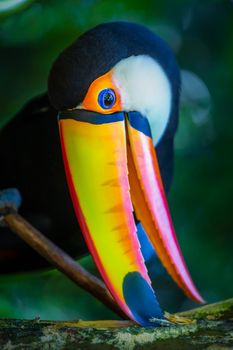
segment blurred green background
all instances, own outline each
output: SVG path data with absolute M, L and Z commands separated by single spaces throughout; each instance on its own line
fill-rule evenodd
M 169 198 L 169 202 L 177 233 L 186 261 L 197 284 L 208 303 L 233 296 L 233 208 L 232 204 L 233 184 L 233 140 L 233 5 L 233 1 L 188 1 L 122 0 L 118 1 L 100 0 L 48 0 L 40 1 L 0 0 L 0 126 L 9 121 L 27 100 L 46 90 L 47 78 L 52 62 L 60 52 L 84 31 L 102 22 L 120 20 L 132 21 L 144 24 L 167 41 L 175 53 L 182 71 L 181 111 L 179 129 L 176 137 L 175 156 L 176 162 L 174 179 Z M 100 318 L 115 317 L 100 304 L 56 271 L 45 271 L 14 276 L 0 276 L 0 317 L 18 317 L 31 318 L 37 316 L 49 319 Z M 159 292 L 163 306 L 171 311 L 192 306 L 186 299 L 181 303 L 176 290 L 173 297 L 161 283 Z M 81 263 L 92 271 L 94 268 L 90 258 L 83 258 Z

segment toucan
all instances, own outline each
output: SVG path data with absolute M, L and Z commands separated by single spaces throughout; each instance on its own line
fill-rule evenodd
M 163 318 L 164 314 L 157 300 L 145 263 L 143 251 L 144 240 L 148 239 L 170 275 L 188 297 L 199 303 L 204 302 L 191 278 L 183 258 L 176 236 L 166 198 L 172 177 L 173 161 L 173 143 L 178 121 L 180 86 L 180 72 L 173 53 L 164 41 L 142 25 L 125 22 L 114 22 L 99 25 L 83 34 L 59 55 L 53 64 L 48 78 L 48 93 L 32 101 L 2 130 L 0 138 L 0 188 L 17 187 L 23 195 L 22 214 L 50 237 L 52 232 L 56 233 L 55 241 L 74 255 L 86 253 L 86 245 L 107 287 L 122 310 L 129 318 L 144 326 L 157 325 L 157 320 Z M 6 228 L 2 228 L 2 247 L 0 251 L 2 262 L 19 257 L 28 264 L 28 255 L 22 243 L 21 249 L 12 249 L 17 242 Z M 145 234 L 143 239 L 138 236 L 139 222 Z M 87 245 L 81 239 L 81 231 Z

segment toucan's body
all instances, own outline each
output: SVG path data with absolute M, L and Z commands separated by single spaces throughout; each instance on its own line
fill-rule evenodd
M 78 223 L 75 217 L 66 182 L 60 147 L 57 119 L 57 112 L 50 104 L 46 94 L 30 101 L 1 132 L 0 141 L 0 161 L 1 165 L 0 188 L 18 187 L 23 199 L 20 213 L 52 240 L 73 256 L 77 257 L 88 252 L 80 231 Z M 1 273 L 20 271 L 25 271 L 45 266 L 47 262 L 14 234 L 5 227 L 1 229 L 0 259 L 1 259 L 0 269 Z
M 107 286 L 118 304 L 130 318 L 143 325 L 157 325 L 163 314 L 153 290 L 142 253 L 144 241 L 138 239 L 136 222 L 140 221 L 151 243 L 168 272 L 189 297 L 198 302 L 203 301 L 193 283 L 183 260 L 167 205 L 164 188 L 168 189 L 171 181 L 173 161 L 173 141 L 177 125 L 180 81 L 178 68 L 173 55 L 165 43 L 145 28 L 134 24 L 119 22 L 101 25 L 86 33 L 60 55 L 52 67 L 48 84 L 49 102 L 46 96 L 32 102 L 3 130 L 0 142 L 0 160 L 4 170 L 0 180 L 0 187 L 17 187 L 23 195 L 22 213 L 33 223 L 48 235 L 57 234 L 54 240 L 74 255 L 86 252 L 83 241 L 78 233 L 82 232 L 90 252 Z M 68 189 L 74 205 L 72 210 Z M 75 215 L 80 225 L 76 224 Z

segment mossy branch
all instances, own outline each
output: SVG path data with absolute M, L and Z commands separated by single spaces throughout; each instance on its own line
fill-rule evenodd
M 233 298 L 222 302 L 197 308 L 181 314 L 196 320 L 193 324 L 179 325 L 173 325 L 168 327 L 146 328 L 135 326 L 129 321 L 71 321 L 67 322 L 61 321 L 42 321 L 38 319 L 32 320 L 12 320 L 6 319 L 0 320 L 0 348 L 4 350 L 11 349 L 54 349 L 58 350 L 63 349 L 102 349 L 100 350 L 111 349 L 129 350 L 138 349 L 149 349 L 166 350 L 170 349 L 185 350 L 205 349 L 212 350 L 232 350 L 233 340 Z

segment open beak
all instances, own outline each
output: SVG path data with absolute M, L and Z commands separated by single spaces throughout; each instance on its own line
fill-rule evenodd
M 137 236 L 133 213 L 134 209 L 158 255 L 172 277 L 190 298 L 199 302 L 203 301 L 195 287 L 188 272 L 181 254 L 172 224 L 164 192 L 159 169 L 147 119 L 136 112 L 125 113 L 121 112 L 107 115 L 81 110 L 63 112 L 59 114 L 60 137 L 67 179 L 75 211 L 89 249 L 100 272 L 108 288 L 121 308 L 130 318 L 143 325 L 151 325 L 150 320 L 154 318 L 162 318 L 163 314 L 156 299 L 144 262 Z

